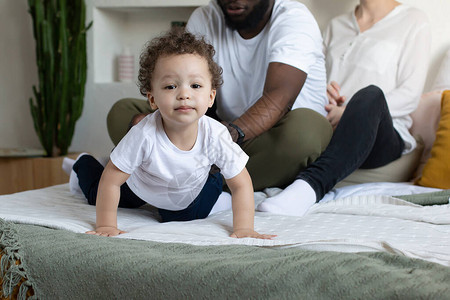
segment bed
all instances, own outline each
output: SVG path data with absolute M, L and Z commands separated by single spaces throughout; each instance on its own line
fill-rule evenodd
M 95 224 L 95 208 L 86 204 L 85 200 L 71 195 L 67 184 L 9 195 L 0 196 L 0 298 L 63 299 L 138 299 L 143 298 L 166 299 L 203 298 L 232 299 L 450 299 L 450 187 L 434 185 L 438 182 L 450 183 L 450 90 L 445 101 L 441 99 L 442 90 L 450 87 L 450 53 L 449 49 L 434 86 L 437 90 L 423 95 L 412 130 L 424 138 L 426 150 L 422 156 L 419 179 L 429 178 L 421 187 L 408 182 L 389 183 L 377 182 L 359 184 L 358 180 L 368 179 L 360 174 L 352 177 L 352 185 L 335 188 L 319 203 L 315 205 L 301 218 L 256 212 L 255 229 L 260 232 L 278 234 L 274 240 L 236 239 L 228 237 L 232 227 L 232 211 L 221 211 L 201 221 L 160 223 L 157 214 L 150 206 L 134 210 L 118 209 L 119 227 L 129 233 L 113 238 L 108 238 L 88 235 L 83 232 L 93 229 Z M 256 205 L 280 190 L 267 189 L 255 194 Z M 376 178 L 383 179 L 400 167 L 395 166 Z
M 450 299 L 450 155 L 450 91 L 438 91 L 423 95 L 412 129 L 425 138 L 425 149 L 417 175 L 416 186 L 411 182 L 373 182 L 358 184 L 358 180 L 369 178 L 354 172 L 351 185 L 334 188 L 302 218 L 255 212 L 255 229 L 260 232 L 278 234 L 273 240 L 235 239 L 229 237 L 232 227 L 232 211 L 218 212 L 201 221 L 159 223 L 157 212 L 150 207 L 132 210 L 118 209 L 118 226 L 129 233 L 113 238 L 93 236 L 83 233 L 95 227 L 95 207 L 89 206 L 84 199 L 71 195 L 67 184 L 8 195 L 0 196 L 0 298 L 69 299 L 153 298 L 158 299 L 200 298 L 317 299 Z M 280 190 L 272 188 L 255 194 L 255 206 Z M 400 167 L 395 164 L 377 171 L 377 178 L 381 180 Z M 450 49 L 446 65 L 450 70 Z
M 84 199 L 71 195 L 67 184 L 8 195 L 0 196 L 0 298 L 58 299 L 165 298 L 213 298 L 278 299 L 282 298 L 309 299 L 389 299 L 393 298 L 416 299 L 450 299 L 450 165 L 448 153 L 450 146 L 450 90 L 433 96 L 436 102 L 424 97 L 427 103 L 437 103 L 440 116 L 436 118 L 436 128 L 432 126 L 433 142 L 419 176 L 416 185 L 411 182 L 374 182 L 337 187 L 331 191 L 302 218 L 255 212 L 255 229 L 260 232 L 279 235 L 272 240 L 234 239 L 229 237 L 232 227 L 232 211 L 218 212 L 201 221 L 160 223 L 156 211 L 149 206 L 138 209 L 118 209 L 118 226 L 129 233 L 113 238 L 93 236 L 83 233 L 95 227 L 95 207 L 88 205 Z M 281 190 L 272 188 L 255 194 L 255 206 Z M 431 116 L 427 110 L 421 109 L 426 121 L 430 122 Z
M 84 199 L 71 195 L 67 184 L 0 197 L 0 232 L 1 268 L 0 277 L 2 297 L 50 299 L 173 298 L 284 298 L 417 298 L 450 299 L 450 191 L 416 186 L 409 183 L 369 183 L 335 189 L 329 193 L 302 218 L 256 212 L 255 228 L 261 232 L 278 234 L 274 240 L 236 239 L 228 237 L 232 227 L 232 211 L 218 212 L 201 221 L 159 223 L 157 214 L 150 206 L 139 209 L 119 209 L 118 215 L 119 227 L 129 232 L 116 238 L 110 238 L 87 235 L 85 231 L 92 229 L 95 223 L 95 207 L 89 206 Z M 254 195 L 256 204 L 280 190 L 267 189 Z

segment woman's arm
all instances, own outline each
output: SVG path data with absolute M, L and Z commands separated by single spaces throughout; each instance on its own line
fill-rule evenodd
M 96 212 L 97 216 L 96 225 L 96 230 L 87 232 L 85 233 L 105 236 L 115 236 L 126 232 L 117 228 L 117 209 L 120 197 L 120 187 L 127 180 L 130 175 L 121 171 L 110 161 L 109 161 L 101 177 L 98 190 L 96 204 Z
M 404 45 L 401 57 L 398 63 L 397 82 L 396 88 L 385 94 L 390 113 L 392 117 L 399 117 L 408 115 L 416 109 L 423 91 L 424 85 L 428 71 L 430 53 L 431 35 L 428 23 L 423 23 L 413 32 L 409 33 L 407 41 Z

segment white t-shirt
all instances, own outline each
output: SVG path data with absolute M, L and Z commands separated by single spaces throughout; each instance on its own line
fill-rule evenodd
M 321 32 L 313 16 L 305 6 L 297 1 L 283 0 L 276 0 L 270 20 L 262 31 L 255 37 L 247 40 L 242 38 L 236 30 L 232 30 L 226 26 L 223 13 L 216 1 L 212 0 L 208 6 L 197 8 L 191 16 L 187 25 L 187 30 L 199 36 L 204 36 L 207 41 L 213 45 L 216 51 L 215 60 L 223 69 L 224 84 L 217 92 L 217 113 L 219 117 L 227 121 L 232 121 L 239 117 L 253 105 L 262 95 L 268 66 L 270 62 L 279 62 L 298 68 L 307 74 L 307 79 L 292 108 L 308 107 L 326 116 L 324 107 L 327 103 L 326 90 L 326 77 Z
M 381 88 L 385 94 L 390 113 L 393 119 L 394 127 L 398 132 L 405 142 L 405 153 L 412 151 L 416 146 L 416 142 L 409 132 L 412 122 L 410 115 L 417 107 L 423 90 L 429 63 L 431 37 L 429 24 L 424 13 L 417 9 L 407 5 L 403 4 L 398 6 L 386 16 L 369 29 L 361 34 L 354 12 L 334 18 L 330 23 L 324 35 L 324 47 L 326 54 L 326 65 L 328 77 L 328 81 L 335 81 L 340 84 L 341 88 L 340 94 L 347 97 L 347 102 L 360 89 L 372 84 Z
M 220 168 L 223 175 L 226 179 L 232 178 L 240 173 L 247 163 L 248 157 L 238 145 L 232 141 L 230 134 L 225 126 L 209 117 L 204 116 L 199 119 L 197 140 L 192 149 L 188 151 L 180 150 L 171 142 L 164 131 L 159 110 L 145 118 L 130 130 L 115 148 L 110 157 L 113 164 L 122 171 L 130 175 L 126 183 L 134 193 L 143 200 L 156 207 L 174 211 L 184 209 L 195 199 L 202 189 L 208 177 L 211 165 L 215 164 Z

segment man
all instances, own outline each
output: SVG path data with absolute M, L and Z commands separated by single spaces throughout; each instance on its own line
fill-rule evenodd
M 216 102 L 218 107 L 212 113 L 228 127 L 233 138 L 250 157 L 247 168 L 252 178 L 255 191 L 270 187 L 284 187 L 292 182 L 300 170 L 316 159 L 327 146 L 332 134 L 331 126 L 324 116 L 326 112 L 324 108 L 328 101 L 326 95 L 326 78 L 321 33 L 313 16 L 304 5 L 296 1 L 282 0 L 212 0 L 208 6 L 198 8 L 191 16 L 187 25 L 187 30 L 203 37 L 216 48 L 215 60 L 223 69 L 224 85 L 218 90 Z M 129 99 L 122 99 L 114 105 L 108 116 L 108 129 L 113 142 L 117 144 L 126 131 L 126 125 L 134 114 L 149 112 L 149 107 L 143 100 Z

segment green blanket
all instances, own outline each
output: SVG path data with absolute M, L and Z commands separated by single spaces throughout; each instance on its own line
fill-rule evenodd
M 436 192 L 428 193 L 416 194 L 397 196 L 394 197 L 399 198 L 412 203 L 424 206 L 435 205 L 439 205 L 448 204 L 450 199 L 450 190 L 448 189 L 449 190 L 444 190 Z
M 93 236 L 29 225 L 14 224 L 0 220 L 0 248 L 22 261 L 22 273 L 28 280 L 22 291 L 22 296 L 26 291 L 26 287 L 32 286 L 38 299 L 113 299 L 117 298 L 134 299 L 146 298 L 157 299 L 200 299 L 204 298 L 271 299 L 291 298 L 296 299 L 388 299 L 396 298 L 411 299 L 450 299 L 450 268 L 424 261 L 385 253 L 345 253 L 308 251 L 294 248 L 280 249 L 239 246 L 194 246 L 182 244 L 169 244 Z
M 0 219 L 0 283 L 3 278 L 3 286 L 0 290 L 7 296 L 23 277 L 25 281 L 20 285 L 19 298 L 24 298 L 30 287 L 38 299 L 105 299 L 122 298 L 129 299 L 142 298 L 163 299 L 200 298 L 277 299 L 287 298 L 300 299 L 390 299 L 394 298 L 411 299 L 450 299 L 450 268 L 429 262 L 386 253 L 343 253 L 310 251 L 297 248 L 265 248 L 245 246 L 195 246 L 183 244 L 163 243 L 93 236 L 31 225 L 15 224 Z M 418 204 L 427 205 L 448 203 L 450 190 L 441 192 L 397 197 Z M 22 261 L 20 265 L 14 264 L 18 260 Z

